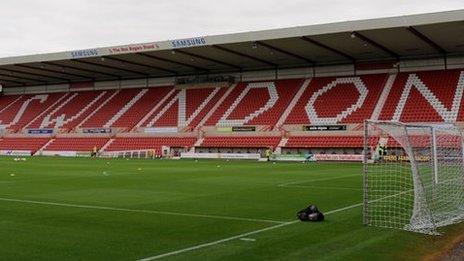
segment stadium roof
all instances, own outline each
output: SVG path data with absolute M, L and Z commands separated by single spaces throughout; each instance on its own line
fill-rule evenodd
M 365 20 L 340 22 L 271 30 L 211 36 L 137 44 L 16 57 L 0 58 L 0 83 L 5 87 L 40 85 L 74 82 L 157 77 L 170 77 L 174 76 L 283 68 L 292 68 L 379 61 L 453 56 L 464 55 L 464 10 Z

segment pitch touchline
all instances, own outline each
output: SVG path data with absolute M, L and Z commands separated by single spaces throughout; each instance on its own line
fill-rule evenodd
M 183 253 L 203 248 L 238 239 L 249 236 L 275 229 L 293 224 L 300 222 L 298 219 L 294 221 L 286 222 L 284 223 L 265 228 L 233 236 L 215 241 L 194 246 L 175 251 L 162 254 L 155 256 L 144 258 L 137 261 L 147 261 L 154 260 Z M 338 209 L 330 211 L 324 214 L 327 215 L 343 211 L 357 207 L 362 206 L 363 202 L 358 204 L 356 204 Z
M 85 205 L 73 204 L 52 202 L 40 201 L 29 200 L 6 198 L 0 198 L 0 201 L 25 203 L 43 205 L 54 206 L 67 207 L 87 209 L 92 209 L 114 211 L 126 212 L 137 213 L 144 213 L 164 215 L 182 216 L 203 218 L 218 219 L 229 220 L 244 221 L 259 222 L 281 224 L 285 224 L 285 221 L 280 221 L 265 219 L 259 219 L 239 217 L 223 216 L 213 215 L 199 214 L 187 213 L 164 211 L 151 210 L 131 209 L 122 208 L 101 206 Z
M 268 231 L 283 227 L 300 222 L 299 220 L 294 220 L 296 221 L 291 221 L 257 230 L 237 235 L 215 241 L 194 246 L 174 251 L 158 255 L 137 260 L 138 261 L 150 261 L 187 252 L 203 248 L 238 239 Z M 347 210 L 358 207 L 363 205 L 363 203 L 356 204 L 341 208 L 326 212 L 325 215 L 327 215 Z M 386 196 L 375 200 L 370 201 L 370 203 L 393 197 L 409 192 L 410 191 L 403 191 L 393 195 Z

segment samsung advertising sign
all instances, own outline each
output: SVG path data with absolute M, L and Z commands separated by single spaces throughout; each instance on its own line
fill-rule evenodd
M 206 38 L 202 37 L 196 37 L 198 38 L 194 38 L 175 40 L 171 41 L 172 48 L 183 48 L 197 46 L 206 45 Z
M 99 54 L 98 49 L 85 49 L 87 50 L 83 50 L 71 51 L 70 54 L 73 59 L 80 58 L 92 57 L 100 55 Z

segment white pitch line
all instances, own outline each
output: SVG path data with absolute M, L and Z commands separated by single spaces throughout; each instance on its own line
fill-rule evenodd
M 249 236 L 272 230 L 293 224 L 300 222 L 298 219 L 293 221 L 287 222 L 257 230 L 233 236 L 215 241 L 194 246 L 158 255 L 141 259 L 137 261 L 149 261 L 164 258 L 170 256 L 176 255 L 187 252 L 207 247 L 234 240 L 243 238 Z M 327 215 L 347 210 L 357 207 L 362 206 L 363 203 L 356 204 L 345 207 L 330 211 L 324 214 Z
M 320 181 L 325 181 L 330 180 L 341 179 L 345 178 L 358 176 L 360 177 L 362 176 L 358 174 L 354 174 L 352 175 L 347 175 L 334 177 L 320 178 L 313 179 L 302 181 L 296 181 L 279 184 L 276 186 L 280 187 L 284 187 L 286 186 L 298 184 L 315 182 Z
M 249 236 L 272 230 L 294 224 L 300 222 L 299 220 L 294 220 L 296 221 L 291 221 L 261 229 L 230 237 L 211 242 L 198 245 L 187 248 L 182 249 L 150 257 L 137 260 L 139 261 L 149 261 L 158 259 L 179 254 L 199 249 L 238 239 Z M 333 214 L 358 207 L 363 206 L 363 202 L 345 207 L 326 212 L 325 215 Z M 377 202 L 386 199 L 390 198 L 406 193 L 410 192 L 412 190 L 406 190 L 408 191 L 403 191 L 395 194 L 383 197 L 375 200 L 369 201 L 369 203 Z
M 211 246 L 230 241 L 244 237 L 252 235 L 271 230 L 286 226 L 298 222 L 299 220 L 297 221 L 292 221 L 265 228 L 242 234 L 230 237 L 215 241 L 198 245 L 182 249 L 175 251 L 169 252 L 162 254 L 154 256 L 141 259 L 137 260 L 140 261 L 147 261 L 159 259 L 166 257 L 175 255 L 195 250 Z
M 259 219 L 239 217 L 225 216 L 212 215 L 200 214 L 186 213 L 165 211 L 149 210 L 135 209 L 131 209 L 112 207 L 85 205 L 52 202 L 40 201 L 29 200 L 6 198 L 0 198 L 0 201 L 25 203 L 42 205 L 55 206 L 76 208 L 115 211 L 135 213 L 143 213 L 165 215 L 182 216 L 203 218 L 218 219 L 229 220 L 240 221 L 261 222 L 266 223 L 285 224 L 285 221 L 280 221 L 265 219 Z
M 249 238 L 241 238 L 240 240 L 244 241 L 255 242 L 256 240 L 257 239 Z

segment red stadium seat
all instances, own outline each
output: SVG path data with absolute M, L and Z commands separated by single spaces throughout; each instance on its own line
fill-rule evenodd
M 325 124 L 348 123 L 360 123 L 370 118 L 387 79 L 387 75 L 371 75 L 356 77 L 340 77 L 314 78 L 286 120 L 286 124 Z M 313 116 L 307 107 L 310 103 L 311 99 L 315 99 L 313 104 L 314 112 Z M 364 101 L 358 106 L 356 106 L 357 101 L 362 97 L 365 95 Z
M 363 148 L 363 136 L 294 136 L 289 138 L 285 147 L 290 148 Z
M 166 146 L 178 148 L 192 147 L 196 140 L 196 137 L 140 137 L 126 138 L 120 137 L 122 138 L 116 138 L 108 147 L 105 151 L 116 151 L 139 150 L 154 150 L 158 155 L 161 152 L 162 146 Z
M 464 83 L 464 79 L 463 72 L 459 70 L 450 70 L 446 71 L 433 71 L 409 73 L 399 73 L 393 85 L 379 118 L 381 120 L 397 120 L 405 122 L 455 122 L 464 120 L 464 115 L 462 112 L 462 87 Z
M 276 148 L 282 138 L 279 136 L 241 136 L 237 137 L 221 136 L 217 136 L 215 137 L 205 137 L 204 141 L 202 142 L 201 147 L 222 148 L 265 148 L 269 147 Z
M 43 151 L 75 151 L 90 152 L 95 145 L 97 148 L 102 148 L 106 143 L 110 139 L 106 138 L 98 138 L 80 137 L 78 138 L 58 138 L 56 139 L 45 147 Z
M 60 127 L 69 130 L 71 130 L 87 116 L 95 110 L 98 106 L 109 98 L 115 91 L 110 90 L 108 91 L 95 91 L 75 92 L 69 93 L 63 101 L 47 109 L 46 113 L 37 118 L 27 126 L 30 128 L 53 128 Z
M 277 123 L 290 125 L 343 124 L 359 124 L 373 116 L 374 108 L 380 120 L 395 120 L 407 122 L 464 122 L 464 72 L 460 70 L 406 72 L 391 76 L 391 89 L 385 87 L 389 78 L 388 74 L 378 74 L 349 77 L 317 77 L 312 79 L 307 87 L 303 90 L 304 79 L 251 82 L 243 82 L 229 88 L 176 88 L 172 86 L 162 87 L 72 92 L 64 93 L 8 95 L 0 97 L 0 124 L 2 129 L 6 127 L 6 133 L 20 133 L 26 128 L 58 128 L 57 132 L 65 133 L 77 128 L 116 128 L 120 131 L 131 132 L 139 129 L 134 127 L 172 127 L 171 131 L 176 130 L 188 132 L 206 129 L 213 132 L 215 126 L 237 126 L 250 125 L 259 126 L 256 130 L 264 132 L 274 130 Z M 160 149 L 162 145 L 180 147 L 191 147 L 196 143 L 196 138 L 183 138 L 179 135 L 175 137 L 125 138 L 117 138 L 107 149 L 112 150 Z M 200 146 L 207 147 L 277 147 L 282 137 L 261 135 L 251 136 L 222 136 L 212 133 L 208 133 Z M 358 148 L 363 144 L 360 136 L 305 136 L 290 136 L 285 147 Z M 59 138 L 47 146 L 46 150 L 82 150 L 87 151 L 95 145 L 103 146 L 109 138 Z M 15 143 L 11 138 L 4 138 L 1 145 L 3 149 L 29 148 L 33 152 L 45 144 L 48 138 L 34 138 L 28 137 Z
M 282 80 L 273 82 L 241 83 L 236 86 L 226 99 L 206 122 L 206 126 L 225 125 L 237 125 L 235 122 L 240 122 L 238 125 L 265 125 L 274 126 L 277 122 L 298 90 L 304 82 L 301 78 L 296 80 Z
M 2 138 L 4 139 L 0 139 L 0 150 L 25 150 L 30 151 L 34 153 L 46 144 L 50 139 L 51 138 Z

